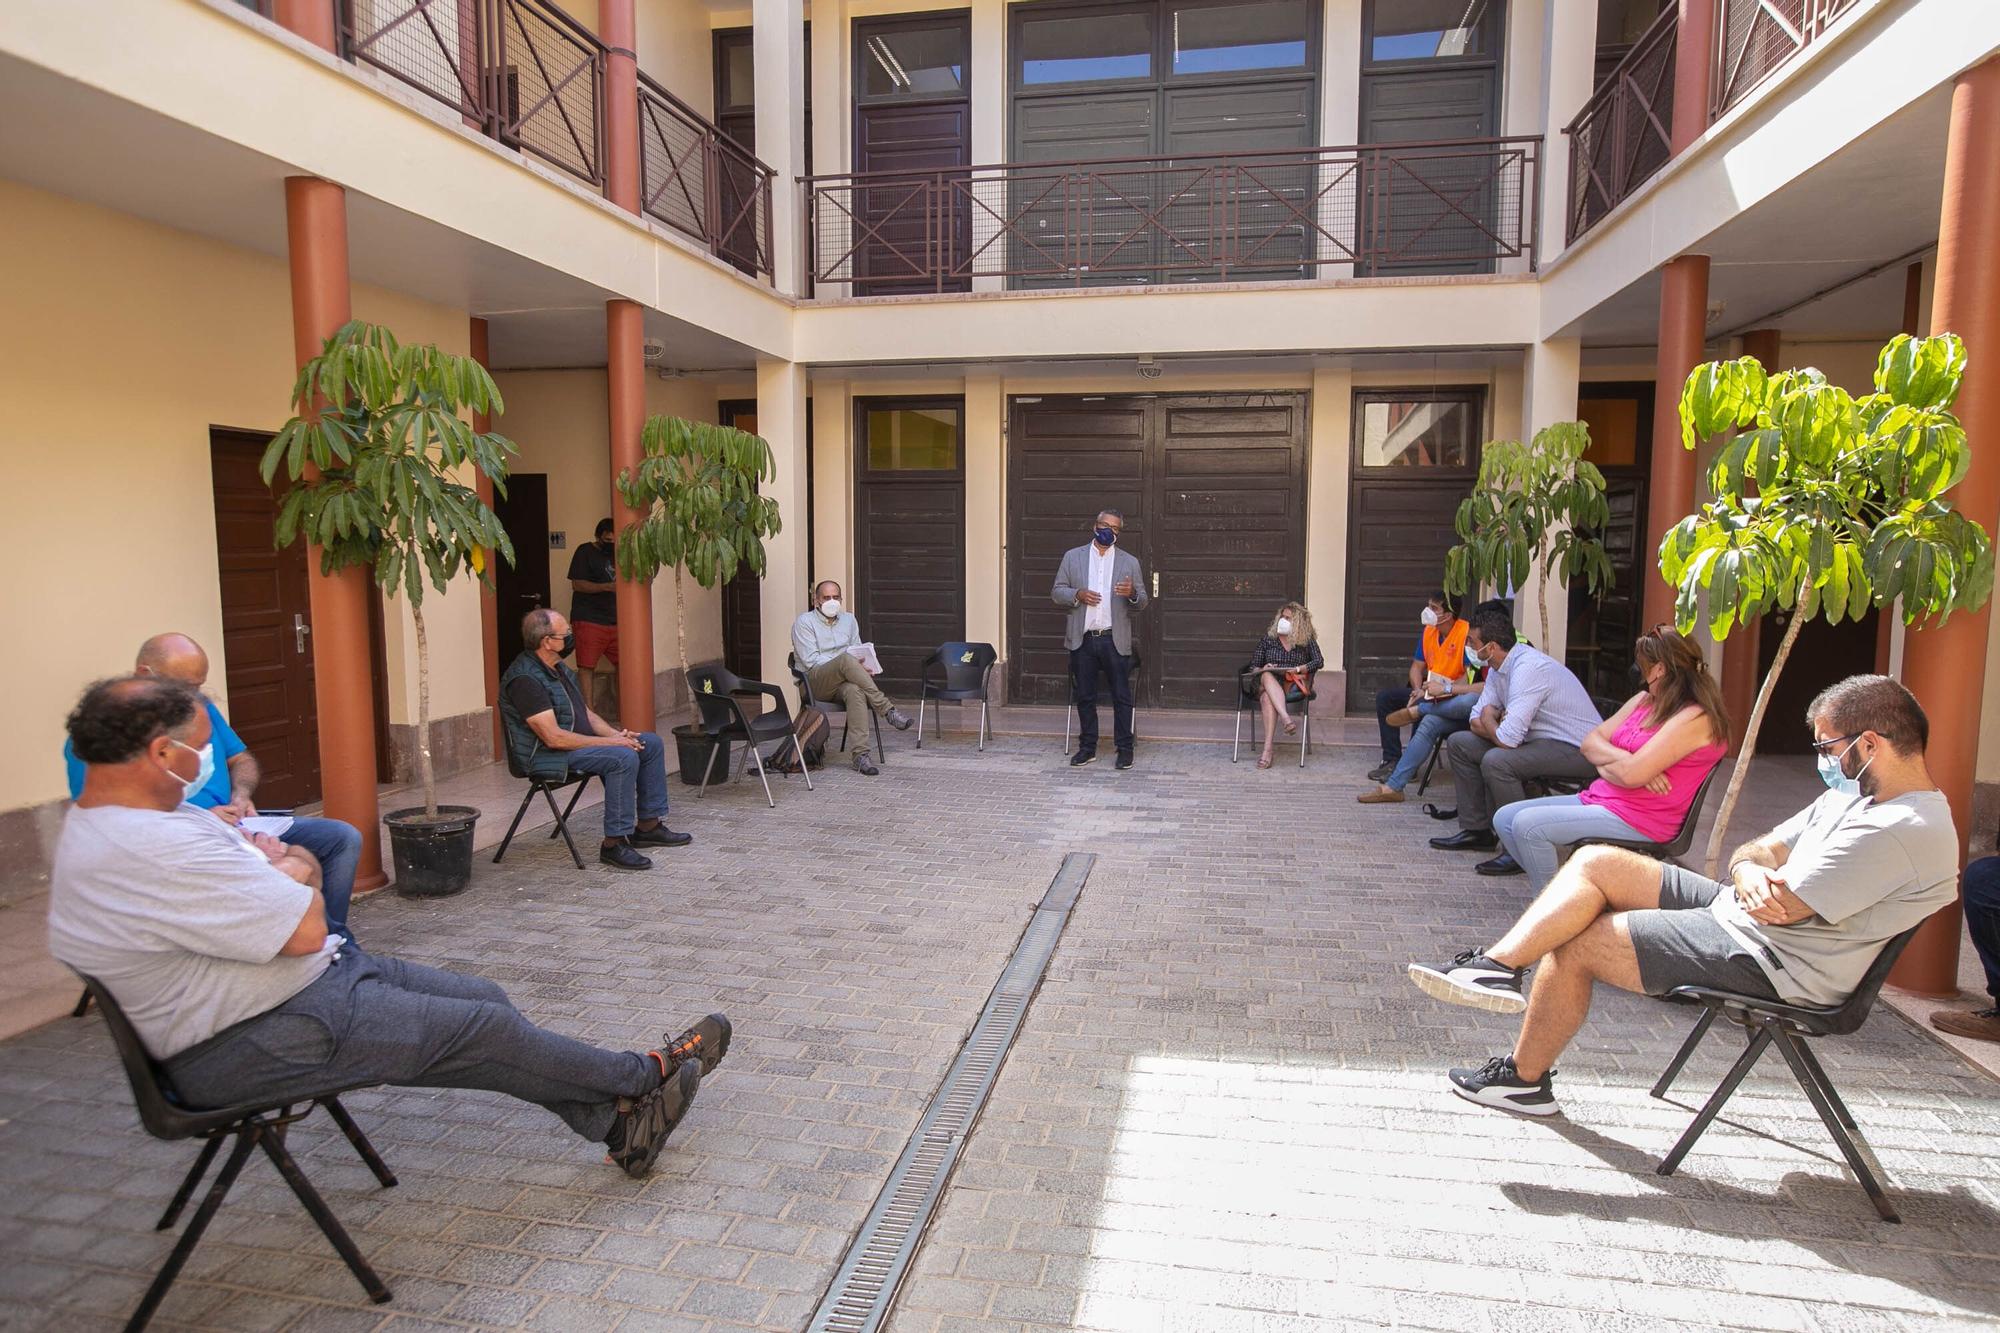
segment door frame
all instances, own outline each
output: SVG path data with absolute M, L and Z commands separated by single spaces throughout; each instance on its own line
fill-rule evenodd
M 846 590 L 854 613 L 859 619 L 867 615 L 871 593 L 867 581 L 866 543 L 868 532 L 864 494 L 870 485 L 931 484 L 956 485 L 955 525 L 958 533 L 959 565 L 952 578 L 960 596 L 957 636 L 965 636 L 966 601 L 964 572 L 966 559 L 966 475 L 967 413 L 964 393 L 917 395 L 857 395 L 851 400 L 853 455 L 850 500 L 855 559 Z M 868 463 L 867 412 L 885 409 L 949 408 L 956 412 L 955 466 L 951 469 L 873 470 Z

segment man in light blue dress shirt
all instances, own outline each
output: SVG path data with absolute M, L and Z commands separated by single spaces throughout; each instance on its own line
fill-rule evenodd
M 907 730 L 913 722 L 882 692 L 852 649 L 862 644 L 856 616 L 842 607 L 840 585 L 830 579 L 815 585 L 811 607 L 795 620 L 792 632 L 793 654 L 816 699 L 828 701 L 838 698 L 851 719 L 858 719 L 861 711 L 869 709 L 900 730 Z M 871 760 L 864 727 L 859 747 L 852 750 L 852 767 L 871 777 L 880 772 Z

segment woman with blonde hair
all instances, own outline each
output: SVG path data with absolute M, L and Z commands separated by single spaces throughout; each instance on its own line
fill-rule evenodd
M 1579 795 L 1549 797 L 1508 804 L 1495 813 L 1493 826 L 1507 852 L 1540 891 L 1558 869 L 1558 848 L 1594 838 L 1667 842 L 1678 832 L 1704 779 L 1728 750 L 1728 723 L 1719 689 L 1698 646 L 1663 623 L 1636 641 L 1635 654 L 1644 688 L 1584 738 L 1580 752 L 1598 769 L 1599 779 Z
M 1245 691 L 1256 690 L 1264 727 L 1264 745 L 1256 767 L 1266 770 L 1272 766 L 1275 737 L 1280 726 L 1286 735 L 1296 734 L 1298 723 L 1290 714 L 1288 705 L 1302 701 L 1313 677 L 1324 666 L 1310 611 L 1296 600 L 1280 607 L 1257 648 L 1248 673 L 1256 679 L 1245 681 Z

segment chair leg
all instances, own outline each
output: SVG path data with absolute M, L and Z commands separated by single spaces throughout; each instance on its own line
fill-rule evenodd
M 556 822 L 558 831 L 561 835 L 578 869 L 583 869 L 584 863 L 569 831 L 563 814 L 554 801 L 552 792 L 546 785 L 538 788 L 542 793 Z
M 1807 1042 L 1798 1039 L 1796 1049 L 1803 1062 L 1816 1078 L 1820 1088 L 1844 1127 L 1850 1131 L 1859 1133 L 1859 1128 L 1845 1104 L 1838 1094 L 1826 1072 Z
M 925 710 L 928 691 L 920 687 L 919 714 L 917 721 L 917 735 L 915 748 L 919 750 L 923 748 L 925 721 Z M 940 727 L 941 725 L 941 706 L 940 708 Z
M 525 794 L 509 828 L 497 850 L 493 859 L 494 863 L 500 862 L 508 848 L 532 800 L 537 788 L 531 785 L 529 791 Z
M 747 744 L 746 768 L 753 764 L 763 786 L 769 807 L 775 809 L 775 800 L 768 783 L 764 766 L 754 741 Z
M 1302 712 L 1300 720 L 1301 736 L 1299 758 L 1299 768 L 1304 769 L 1306 765 L 1306 758 L 1309 747 L 1310 727 L 1309 715 Z
M 1679 1049 L 1673 1060 L 1653 1086 L 1650 1095 L 1655 1098 L 1664 1098 L 1676 1078 L 1715 1020 L 1718 1011 L 1713 1008 L 1707 1008 Z
M 869 716 L 875 742 L 877 762 L 886 767 L 886 748 L 883 741 L 880 716 L 870 709 Z
M 588 777 L 577 783 L 570 800 L 565 805 L 558 827 L 563 827 L 573 812 L 588 784 Z M 548 836 L 552 839 L 557 836 L 557 831 L 553 829 Z
M 800 773 L 804 778 L 809 791 L 813 790 L 813 785 L 802 747 L 795 732 L 790 737 L 795 753 L 795 757 L 799 765 Z
M 1808 1056 L 1798 1038 L 1776 1025 L 1766 1030 L 1775 1034 L 1776 1044 L 1878 1213 L 1885 1222 L 1900 1223 L 1900 1218 L 1848 1131 L 1854 1125 L 1841 1106 L 1838 1116 L 1819 1080 L 1825 1075 L 1818 1069 L 1816 1057 Z
M 86 988 L 80 995 L 71 1013 L 72 1018 L 82 1018 L 87 1013 L 91 1003 L 90 992 Z
M 978 749 L 982 753 L 988 734 L 988 716 L 989 706 L 988 701 L 981 699 L 981 712 Z
M 238 1130 L 231 1152 L 184 1232 L 157 1274 L 126 1326 L 126 1333 L 135 1333 L 146 1326 L 201 1237 L 242 1169 L 261 1134 L 261 1129 L 253 1126 Z
M 1232 764 L 1237 763 L 1239 757 L 1242 726 L 1244 711 L 1241 700 L 1235 716 L 1231 760 Z
M 326 1097 L 320 1102 L 382 1186 L 388 1188 L 397 1186 L 398 1180 L 344 1107 L 336 1097 Z
M 1672 1173 L 1708 1126 L 1773 1039 L 1772 1029 L 1762 1026 L 1722 1082 L 1712 1094 L 1678 1142 L 1656 1168 L 1656 1173 L 1664 1177 Z
M 165 1231 L 173 1226 L 219 1150 L 223 1139 L 223 1135 L 215 1135 L 208 1138 L 196 1160 L 186 1175 L 172 1200 L 156 1225 L 156 1230 Z
M 278 1139 L 268 1134 L 259 1137 L 259 1144 L 373 1301 L 378 1304 L 389 1301 L 391 1293 L 363 1256 L 351 1237 Z

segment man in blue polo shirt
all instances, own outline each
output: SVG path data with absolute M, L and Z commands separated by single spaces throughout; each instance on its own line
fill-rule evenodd
M 212 728 L 213 762 L 203 762 L 196 784 L 187 790 L 186 803 L 210 811 L 232 827 L 258 812 L 251 798 L 262 774 L 256 761 L 213 701 L 201 694 Z M 358 830 L 341 820 L 294 816 L 281 842 L 308 852 L 319 862 L 329 932 L 353 938 L 347 920 L 361 840 Z M 209 659 L 201 646 L 185 634 L 167 633 L 151 637 L 140 646 L 133 671 L 138 676 L 161 676 L 180 682 L 200 693 L 208 677 Z M 84 787 L 85 767 L 66 740 L 64 750 L 70 796 L 76 800 Z

